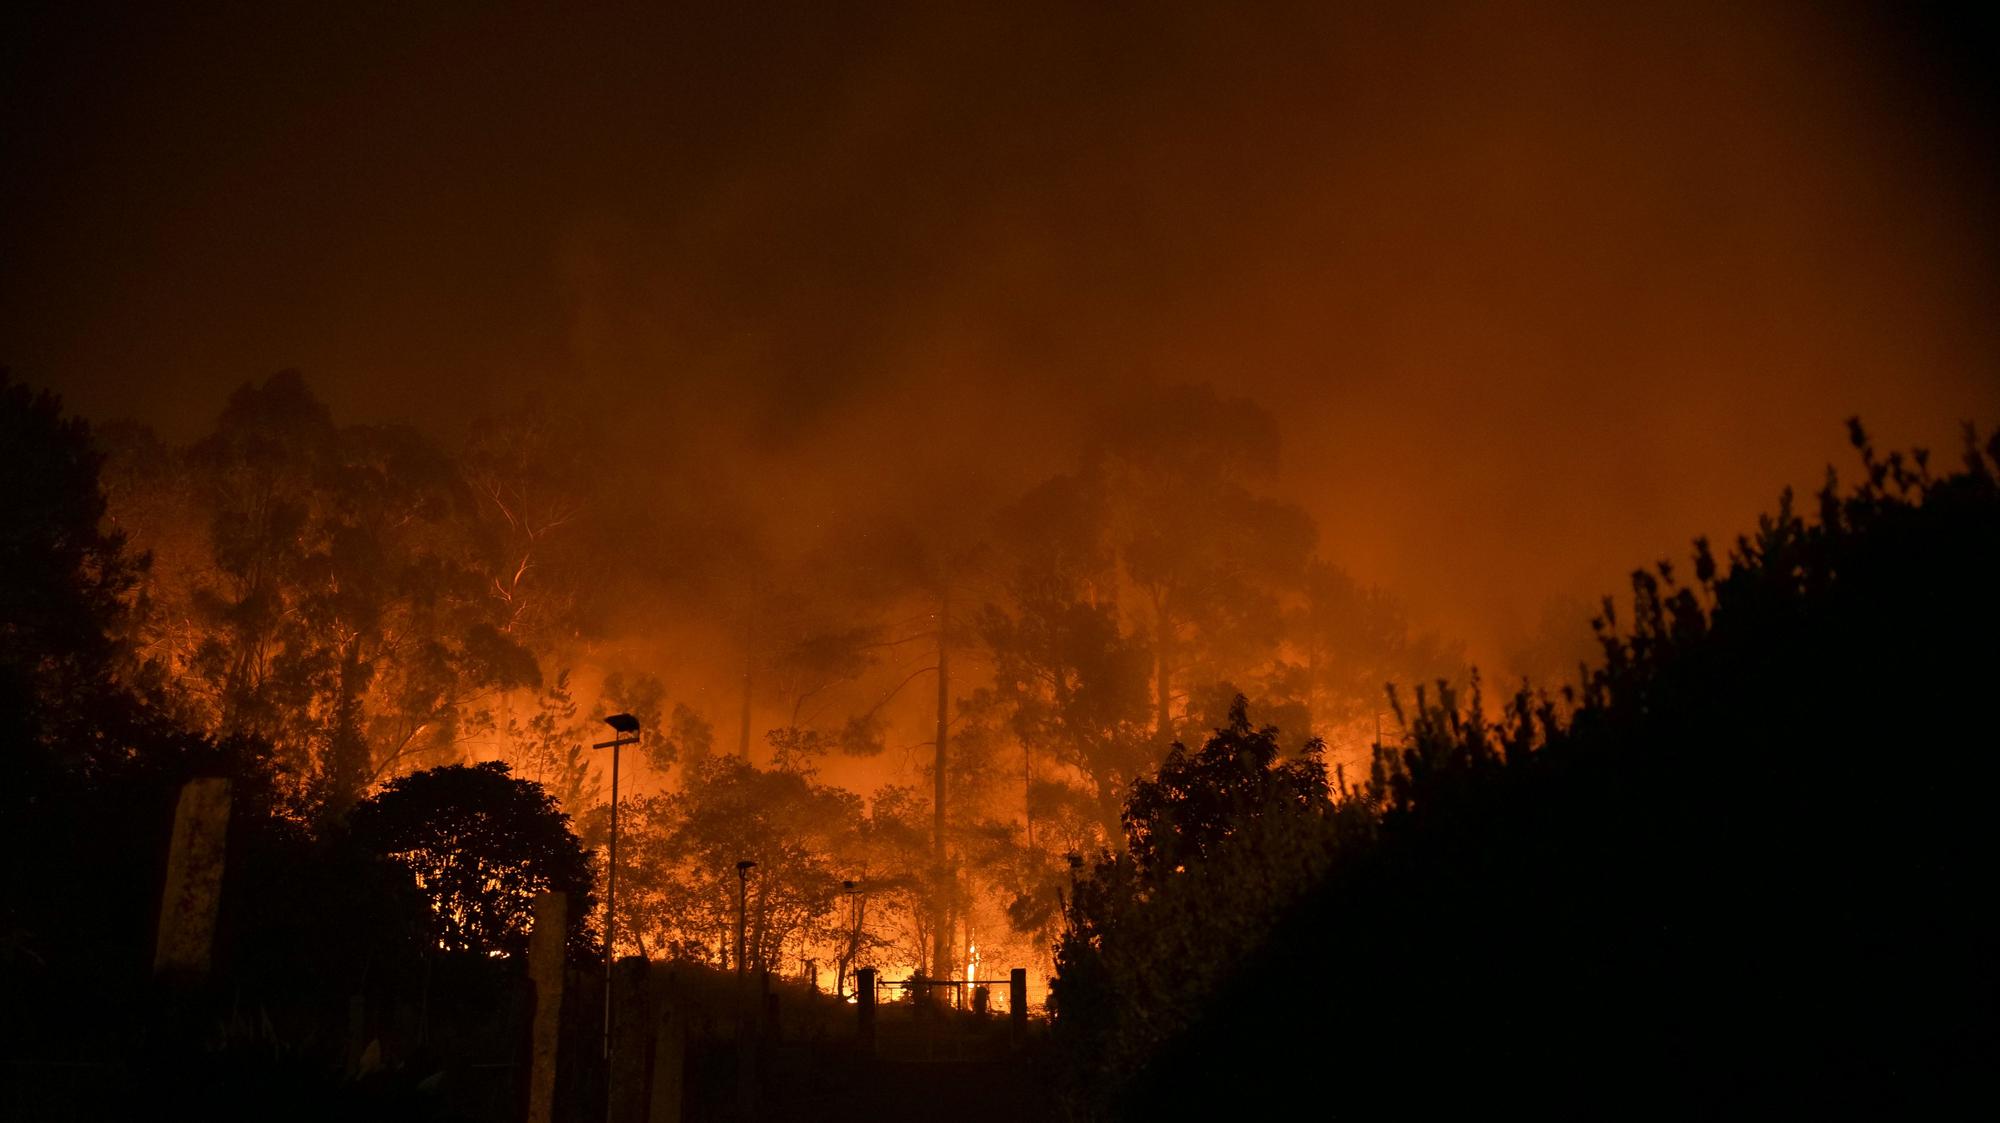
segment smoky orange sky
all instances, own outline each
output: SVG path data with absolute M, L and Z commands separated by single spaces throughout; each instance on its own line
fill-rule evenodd
M 335 5 L 330 13 L 16 7 L 6 19 L 0 360 L 92 418 L 137 417 L 182 440 L 202 432 L 235 384 L 295 366 L 344 420 L 407 420 L 444 432 L 480 406 L 539 389 L 596 413 L 634 504 L 742 504 L 781 539 L 961 487 L 1001 496 L 1072 462 L 1084 418 L 1159 383 L 1206 382 L 1272 409 L 1285 441 L 1281 489 L 1320 519 L 1322 549 L 1491 658 L 1557 594 L 1588 600 L 1699 533 L 1733 535 L 1787 483 L 1816 486 L 1823 464 L 1847 462 L 1841 420 L 1859 413 L 1887 444 L 1953 445 L 1958 421 L 2000 422 L 1985 28 L 1828 5 L 730 4 L 583 12 L 490 5 Z

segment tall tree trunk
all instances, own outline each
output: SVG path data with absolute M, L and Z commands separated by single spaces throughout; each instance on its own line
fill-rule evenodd
M 1307 643 L 1307 656 L 1306 681 L 1303 700 L 1305 709 L 1307 736 L 1310 739 L 1319 735 L 1316 727 L 1319 672 L 1319 650 L 1317 644 Z
M 1033 779 L 1031 747 L 1024 738 L 1022 744 L 1024 759 L 1024 804 L 1025 838 L 1026 847 L 1031 851 L 1034 846 L 1034 827 L 1032 803 L 1032 789 Z
M 938 898 L 936 909 L 938 918 L 934 933 L 931 977 L 941 979 L 950 977 L 953 957 L 953 908 L 956 896 L 955 878 L 949 866 L 946 843 L 948 736 L 950 692 L 949 652 L 949 584 L 940 590 L 937 661 L 938 688 L 935 734 L 933 850 Z
M 333 704 L 324 771 L 325 781 L 322 812 L 329 820 L 341 818 L 359 798 L 367 785 L 370 768 L 370 750 L 362 725 L 364 715 L 361 696 L 365 688 L 366 672 L 359 657 L 359 639 L 346 641 L 336 676 L 336 692 Z
M 1175 625 L 1169 608 L 1167 594 L 1154 595 L 1156 633 L 1155 652 L 1156 702 L 1156 737 L 1165 742 L 1172 734 L 1171 704 L 1174 661 Z
M 1113 775 L 1102 775 L 1095 778 L 1097 808 L 1108 845 L 1121 848 L 1125 836 L 1122 816 L 1127 779 Z
M 744 659 L 742 673 L 738 756 L 747 761 L 750 745 L 756 644 L 754 610 L 746 606 L 743 627 L 743 651 Z

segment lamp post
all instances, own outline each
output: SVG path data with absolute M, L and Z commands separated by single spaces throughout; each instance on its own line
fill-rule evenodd
M 745 923 L 747 899 L 747 878 L 750 870 L 756 867 L 757 863 L 749 860 L 741 860 L 736 863 L 736 870 L 739 881 L 739 896 L 738 919 L 736 939 L 736 972 L 740 978 L 745 972 L 746 947 Z
M 845 985 L 849 974 L 854 970 L 858 956 L 861 922 L 861 887 L 853 880 L 842 880 L 842 893 L 848 897 L 851 907 L 852 921 L 850 926 L 847 952 L 842 961 L 842 970 L 836 981 L 836 998 L 845 998 Z
M 608 1070 L 612 1046 L 612 969 L 614 961 L 616 860 L 618 809 L 618 787 L 620 751 L 623 746 L 639 742 L 640 722 L 628 712 L 605 717 L 604 722 L 614 730 L 614 739 L 592 745 L 594 749 L 610 748 L 613 752 L 606 910 L 604 941 L 604 990 L 603 1053 Z

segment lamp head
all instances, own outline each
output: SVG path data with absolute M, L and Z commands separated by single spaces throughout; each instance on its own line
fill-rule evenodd
M 611 715 L 603 719 L 605 723 L 614 729 L 614 731 L 622 735 L 637 734 L 640 729 L 640 723 L 634 716 L 628 713 L 620 713 Z

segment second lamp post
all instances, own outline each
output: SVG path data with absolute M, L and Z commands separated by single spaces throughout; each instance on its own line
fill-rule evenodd
M 605 717 L 604 722 L 613 729 L 616 736 L 611 740 L 593 745 L 594 749 L 611 748 L 613 752 L 609 834 L 606 912 L 604 931 L 604 1003 L 603 1054 L 608 1065 L 611 1056 L 612 1040 L 612 969 L 614 961 L 616 858 L 618 834 L 618 788 L 620 748 L 639 741 L 640 722 L 628 712 Z

